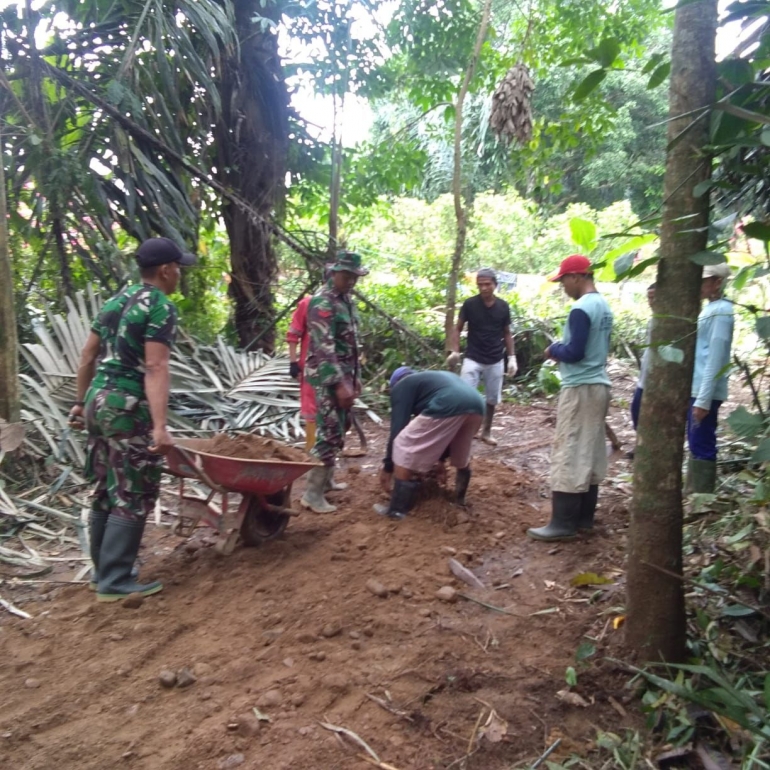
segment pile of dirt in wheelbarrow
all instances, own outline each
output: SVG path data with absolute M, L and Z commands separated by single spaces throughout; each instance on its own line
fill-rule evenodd
M 273 439 L 247 434 L 239 434 L 235 436 L 230 436 L 226 434 L 218 434 L 211 438 L 185 442 L 185 446 L 198 451 L 221 456 L 243 459 L 256 460 L 276 460 L 302 463 L 317 461 L 301 449 L 289 446 Z

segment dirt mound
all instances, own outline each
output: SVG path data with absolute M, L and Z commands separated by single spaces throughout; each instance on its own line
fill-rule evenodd
M 216 435 L 209 439 L 202 439 L 188 440 L 180 443 L 189 448 L 198 451 L 216 455 L 234 458 L 256 460 L 276 460 L 301 463 L 316 462 L 314 458 L 301 449 L 289 446 L 273 439 L 249 434 L 239 434 L 232 436 L 223 433 Z

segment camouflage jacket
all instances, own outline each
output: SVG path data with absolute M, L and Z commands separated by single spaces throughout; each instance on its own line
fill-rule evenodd
M 145 360 L 145 341 L 159 342 L 171 346 L 175 339 L 177 312 L 175 306 L 159 288 L 145 284 L 136 284 L 128 287 L 107 301 L 90 329 L 101 338 L 100 361 L 91 388 L 92 392 L 104 388 L 110 388 L 143 398 L 145 394 L 144 388 Z
M 334 386 L 346 378 L 354 385 L 358 382 L 358 346 L 357 331 L 358 323 L 357 314 L 349 295 L 337 293 L 330 280 L 311 299 L 308 309 L 307 325 L 309 336 L 308 352 L 305 367 L 305 379 L 312 387 L 327 387 Z

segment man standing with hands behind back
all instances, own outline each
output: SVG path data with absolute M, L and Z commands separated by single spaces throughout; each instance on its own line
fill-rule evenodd
M 491 427 L 496 406 L 501 401 L 504 370 L 504 356 L 508 355 L 507 374 L 511 377 L 515 376 L 517 369 L 513 339 L 510 328 L 511 318 L 509 304 L 496 296 L 497 278 L 495 271 L 489 268 L 482 268 L 477 272 L 476 281 L 479 293 L 463 303 L 449 342 L 450 353 L 446 360 L 447 367 L 454 369 L 460 360 L 460 336 L 466 323 L 468 324 L 468 340 L 460 377 L 475 388 L 481 379 L 484 383 L 486 404 L 481 440 L 495 447 L 497 442 L 491 435 Z

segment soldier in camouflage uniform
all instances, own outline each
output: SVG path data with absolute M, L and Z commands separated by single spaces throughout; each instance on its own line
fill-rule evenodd
M 327 502 L 324 495 L 332 480 L 337 455 L 342 450 L 351 407 L 360 390 L 356 312 L 349 294 L 359 277 L 367 274 L 368 270 L 362 267 L 360 255 L 352 252 L 340 252 L 332 268 L 332 277 L 312 298 L 308 310 L 309 347 L 305 367 L 305 379 L 315 388 L 317 409 L 316 424 L 316 441 L 312 451 L 324 465 L 309 472 L 307 490 L 301 500 L 302 505 L 318 513 L 334 512 L 337 508 Z
M 86 472 L 95 485 L 89 522 L 91 556 L 94 566 L 94 581 L 98 601 L 116 601 L 132 593 L 150 595 L 163 589 L 161 583 L 138 584 L 132 574 L 147 516 L 154 508 L 159 492 L 162 455 L 173 443 L 165 425 L 169 388 L 169 353 L 176 334 L 176 308 L 167 296 L 175 291 L 180 277 L 180 266 L 194 264 L 194 255 L 184 253 L 172 240 L 156 237 L 142 243 L 136 254 L 142 280 L 141 284 L 131 285 L 109 300 L 93 324 L 82 353 L 77 378 L 77 399 L 70 413 L 70 423 L 86 426 L 89 438 Z

